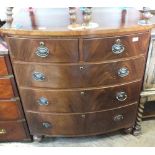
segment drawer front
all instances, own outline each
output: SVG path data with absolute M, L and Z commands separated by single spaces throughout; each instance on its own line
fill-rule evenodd
M 0 122 L 0 141 L 19 141 L 28 139 L 28 137 L 25 131 L 25 126 L 26 126 L 25 122 L 19 122 L 11 121 L 9 122 Z
M 69 65 L 48 65 L 42 64 L 44 65 L 32 63 L 33 64 L 26 64 L 14 63 L 14 66 L 16 74 L 17 80 L 20 86 L 37 87 L 58 88 L 77 88 L 94 87 L 106 85 L 121 84 L 119 83 L 129 82 L 137 79 L 141 79 L 143 75 L 143 71 L 144 65 L 145 62 L 143 57 L 138 58 L 110 63 L 95 64 Z
M 80 90 L 59 90 L 35 89 L 21 89 L 20 92 L 25 110 L 30 111 L 42 112 L 67 113 L 75 113 L 90 112 L 97 111 L 105 109 L 110 109 L 115 108 L 126 105 L 130 103 L 137 102 L 139 101 L 139 96 L 141 88 L 141 80 L 140 82 L 136 82 L 124 85 L 114 87 L 106 88 L 101 88 L 88 90 L 84 89 Z
M 0 76 L 4 76 L 8 75 L 8 72 L 5 60 L 4 56 L 0 56 Z
M 4 101 L 0 100 L 0 121 L 6 121 L 17 120 L 22 119 L 23 116 L 22 115 L 20 111 L 19 106 L 20 103 L 17 103 L 20 101 Z
M 0 99 L 9 99 L 14 97 L 13 89 L 12 86 L 11 79 L 0 79 Z
M 79 58 L 78 51 L 78 39 L 46 39 L 42 38 L 38 39 L 22 38 L 14 38 L 10 37 L 7 39 L 10 47 L 12 58 L 13 58 L 17 60 L 27 61 L 42 62 L 77 62 Z
M 84 39 L 83 44 L 83 49 L 84 61 L 100 61 L 117 59 L 130 57 L 135 56 L 146 53 L 148 49 L 150 33 L 148 31 L 147 33 L 143 33 L 130 35 L 126 36 L 120 36 L 105 38 L 104 38 Z
M 123 128 L 127 128 L 133 126 L 136 118 L 137 104 L 133 104 L 133 105 L 128 106 L 114 110 L 102 111 L 96 113 L 74 114 L 66 114 L 66 115 L 61 113 L 59 114 L 47 114 L 27 113 L 27 116 L 31 134 L 38 135 L 43 135 L 64 136 L 75 136 L 97 134 L 104 133 L 106 132 Z

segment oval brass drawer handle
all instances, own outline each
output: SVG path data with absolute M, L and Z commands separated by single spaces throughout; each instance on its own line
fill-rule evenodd
M 3 129 L 0 128 L 0 134 L 3 135 L 1 134 L 6 134 L 7 133 L 5 129 L 1 128 Z
M 39 72 L 33 72 L 32 77 L 34 80 L 39 81 L 44 81 L 45 79 L 45 75 L 43 73 Z
M 123 115 L 117 115 L 115 116 L 114 116 L 113 120 L 116 122 L 118 122 L 124 119 Z
M 81 66 L 79 67 L 81 71 L 85 69 L 84 66 Z
M 122 53 L 125 49 L 123 44 L 122 44 L 120 39 L 117 39 L 115 43 L 112 47 L 112 51 L 114 54 L 118 54 Z
M 44 42 L 40 42 L 40 45 L 37 49 L 35 53 L 36 53 L 36 55 L 43 58 L 48 56 L 49 54 L 49 49 L 46 47 Z
M 119 69 L 118 72 L 118 76 L 123 77 L 130 75 L 129 74 L 129 70 L 127 69 L 129 68 L 123 67 Z
M 86 92 L 82 91 L 80 92 L 81 96 L 84 96 L 86 94 L 84 93 Z
M 38 104 L 41 105 L 48 105 L 49 102 L 48 102 L 47 98 L 43 97 L 40 97 L 37 101 Z
M 122 91 L 121 92 L 117 92 L 116 95 L 116 99 L 119 101 L 125 101 L 127 99 L 127 95 L 126 92 Z
M 48 128 L 47 129 L 52 127 L 51 123 L 47 122 L 43 122 L 42 125 L 44 128 Z

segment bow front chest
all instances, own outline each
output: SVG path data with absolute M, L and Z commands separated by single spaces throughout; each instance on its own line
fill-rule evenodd
M 68 9 L 33 9 L 33 17 L 28 11 L 24 10 L 14 20 L 11 27 L 3 27 L 2 31 L 5 37 L 9 47 L 9 51 L 22 102 L 28 123 L 31 135 L 33 135 L 35 140 L 41 136 L 84 136 L 101 134 L 121 129 L 123 129 L 127 132 L 131 132 L 135 124 L 145 66 L 145 64 L 150 36 L 150 26 L 140 26 L 137 24 L 141 14 L 137 11 L 131 8 L 126 10 L 118 9 L 100 9 L 94 8 L 93 11 L 92 21 L 100 25 L 96 28 L 90 29 L 71 30 L 66 27 L 69 25 Z

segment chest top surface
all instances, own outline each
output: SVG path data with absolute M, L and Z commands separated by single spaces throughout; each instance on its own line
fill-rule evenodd
M 68 29 L 68 25 L 70 24 L 69 12 L 68 8 L 35 8 L 31 11 L 30 12 L 28 8 L 27 9 L 23 9 L 17 14 L 15 16 L 11 25 L 7 24 L 5 25 L 0 29 L 1 33 L 6 34 L 12 35 L 39 36 L 86 36 L 90 35 L 94 36 L 97 35 L 120 34 L 141 31 L 148 30 L 152 28 L 154 26 L 142 26 L 138 25 L 138 20 L 142 18 L 142 14 L 137 10 L 133 8 L 92 8 L 92 22 L 97 23 L 98 27 L 97 28 L 89 29 L 72 30 Z M 77 23 L 82 24 L 82 20 L 83 18 L 80 8 L 77 8 Z

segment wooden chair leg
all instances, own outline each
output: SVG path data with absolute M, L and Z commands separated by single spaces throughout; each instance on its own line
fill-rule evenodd
M 140 100 L 140 104 L 139 104 L 137 116 L 134 128 L 133 129 L 133 135 L 136 136 L 140 135 L 141 133 L 141 125 L 144 108 L 144 105 L 147 100 L 147 97 L 146 96 L 142 96 Z

